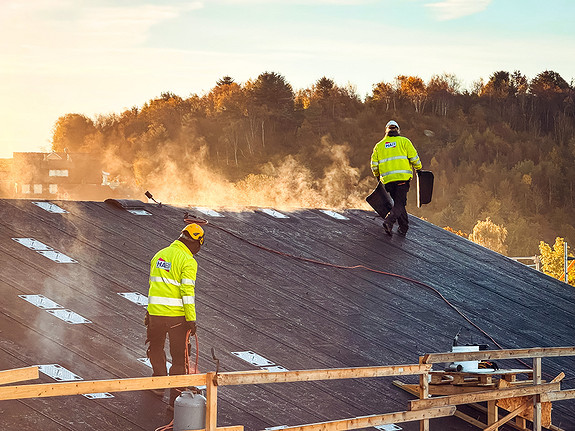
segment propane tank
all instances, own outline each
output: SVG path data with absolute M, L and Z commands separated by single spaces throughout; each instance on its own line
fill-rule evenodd
M 200 394 L 197 394 L 191 391 L 183 391 L 176 399 L 174 403 L 174 414 L 173 431 L 194 430 L 205 429 L 206 403 L 206 398 Z
M 463 361 L 461 362 L 454 362 L 453 365 L 457 371 L 470 372 L 474 372 L 478 371 L 478 367 L 479 361 Z M 452 352 L 472 352 L 481 350 L 479 345 L 468 345 L 464 346 L 452 346 Z

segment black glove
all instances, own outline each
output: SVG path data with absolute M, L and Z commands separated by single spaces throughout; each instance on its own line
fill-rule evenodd
M 186 321 L 186 326 L 189 332 L 190 337 L 196 333 L 196 322 L 194 321 Z

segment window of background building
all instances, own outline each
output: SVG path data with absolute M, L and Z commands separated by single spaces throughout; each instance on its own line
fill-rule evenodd
M 58 188 L 57 184 L 50 184 L 49 187 L 49 193 L 52 194 L 56 194 L 58 192 Z
M 66 169 L 64 170 L 49 170 L 49 176 L 62 177 L 68 177 L 68 170 Z
M 34 192 L 34 194 L 41 194 L 43 189 L 42 184 L 34 184 L 33 188 Z
M 30 184 L 22 184 L 22 194 L 30 194 L 31 191 Z

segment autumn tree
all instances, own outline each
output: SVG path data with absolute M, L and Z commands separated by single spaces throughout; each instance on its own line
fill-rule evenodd
M 536 100 L 534 107 L 540 114 L 540 118 L 542 126 L 544 132 L 550 132 L 553 128 L 553 112 L 562 111 L 564 107 L 564 103 L 568 97 L 570 87 L 568 83 L 556 72 L 550 70 L 539 73 L 531 82 L 529 88 L 529 92 Z
M 432 112 L 437 115 L 446 116 L 454 98 L 458 94 L 460 87 L 460 82 L 455 75 L 445 73 L 441 75 L 433 75 L 427 85 L 427 93 L 432 106 Z
M 96 133 L 96 129 L 92 120 L 85 116 L 80 114 L 67 114 L 58 118 L 53 128 L 52 145 L 52 151 L 64 151 L 65 149 L 71 152 L 91 151 L 87 144 L 87 138 Z
M 392 84 L 384 82 L 379 83 L 374 85 L 372 91 L 372 95 L 368 98 L 367 102 L 370 102 L 377 106 L 385 107 L 385 111 L 389 110 L 393 103 L 393 109 L 397 108 L 396 107 L 395 100 L 395 90 Z
M 293 127 L 294 132 L 296 127 L 294 105 L 295 95 L 292 87 L 283 76 L 275 72 L 266 72 L 259 75 L 257 79 L 246 83 L 247 99 L 246 105 L 251 124 L 251 132 L 253 137 L 259 130 L 262 147 L 266 147 L 267 135 L 268 132 L 272 133 L 278 130 L 285 130 Z
M 489 216 L 486 219 L 482 221 L 478 221 L 474 227 L 472 232 L 469 236 L 470 240 L 478 244 L 504 255 L 507 253 L 507 246 L 504 244 L 508 233 L 507 229 L 492 222 Z
M 543 241 L 540 242 L 539 246 L 541 266 L 542 271 L 548 275 L 559 280 L 564 281 L 565 253 L 565 243 L 564 238 L 557 237 L 552 247 Z M 575 270 L 573 267 L 569 272 L 568 283 L 575 286 Z M 568 256 L 573 257 L 573 255 L 569 250 L 568 246 Z
M 396 77 L 396 82 L 398 90 L 403 96 L 413 104 L 416 113 L 422 113 L 427 99 L 427 87 L 422 79 L 416 76 L 409 76 L 401 75 Z

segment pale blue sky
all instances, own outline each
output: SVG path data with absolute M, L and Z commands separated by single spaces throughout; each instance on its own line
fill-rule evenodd
M 209 91 L 220 77 L 228 75 L 241 84 L 267 70 L 282 74 L 295 90 L 308 87 L 325 75 L 340 85 L 353 84 L 361 97 L 371 92 L 373 84 L 383 81 L 391 82 L 396 75 L 416 75 L 427 81 L 435 74 L 454 73 L 468 89 L 478 79 L 488 80 L 493 72 L 519 70 L 530 79 L 544 70 L 554 70 L 570 83 L 575 76 L 575 3 L 571 0 L 212 0 L 197 1 L 164 0 L 0 0 L 0 157 L 11 157 L 12 151 L 41 151 L 49 148 L 52 128 L 59 116 L 69 113 L 80 113 L 93 118 L 97 114 L 118 113 L 170 91 L 184 97 Z

